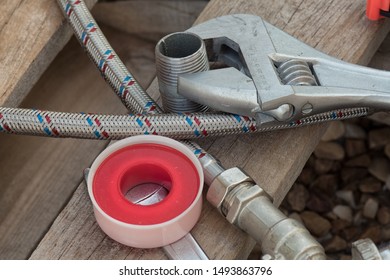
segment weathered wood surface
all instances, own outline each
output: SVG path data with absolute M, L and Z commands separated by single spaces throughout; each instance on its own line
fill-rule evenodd
M 133 1 L 109 2 L 105 2 L 101 3 L 94 8 L 93 13 L 97 21 L 126 32 L 131 33 L 135 33 L 139 35 L 146 35 L 152 33 L 170 33 L 184 30 L 189 28 L 196 19 L 207 3 L 206 0 L 183 1 L 173 0 L 131 0 Z
M 15 106 L 20 103 L 55 57 L 71 37 L 72 32 L 61 12 L 56 1 L 50 0 L 31 1 L 23 0 L 7 0 L 1 2 L 0 9 L 0 105 L 7 106 Z M 95 4 L 97 0 L 87 0 L 86 3 L 90 8 Z
M 322 1 L 316 0 L 298 1 L 239 1 L 213 0 L 209 4 L 196 22 L 201 22 L 210 18 L 226 14 L 239 13 L 247 13 L 256 14 L 301 40 L 329 54 L 354 63 L 366 64 L 369 60 L 389 30 L 389 24 L 368 22 L 364 17 L 364 3 L 360 1 Z M 225 167 L 241 166 L 262 186 L 275 198 L 275 204 L 279 204 L 294 181 L 323 133 L 325 124 L 298 129 L 266 133 L 254 136 L 234 136 L 200 141 L 203 147 L 220 159 Z M 122 246 L 112 241 L 101 233 L 93 221 L 92 213 L 85 189 L 82 183 L 70 201 L 32 255 L 31 259 L 50 258 L 78 258 L 82 259 L 93 258 L 148 259 L 165 257 L 160 250 L 138 250 Z M 243 234 L 233 229 L 206 202 L 201 218 L 192 232 L 211 259 L 242 258 L 248 255 L 254 243 Z M 157 96 L 156 83 L 148 90 L 153 96 Z
M 108 143 L 104 141 L 95 141 L 71 139 L 52 139 L 41 137 L 6 135 L 0 135 L 0 179 L 0 259 L 26 259 L 41 240 L 52 223 L 68 201 L 83 178 L 83 169 L 89 166 L 93 160 Z M 103 80 L 76 40 L 72 40 L 50 66 L 22 104 L 21 107 L 36 108 L 59 111 L 86 112 L 99 112 L 115 114 L 121 114 L 126 113 L 126 109 Z M 124 63 L 133 70 L 135 77 L 142 77 L 141 83 L 145 88 L 154 77 L 154 49 L 155 43 L 139 39 L 104 27 L 105 33 L 121 56 L 125 58 Z M 89 205 L 87 197 L 79 206 Z
M 0 136 L 0 175 L 2 179 L 0 183 L 0 259 L 23 259 L 28 258 L 58 214 L 66 204 L 74 191 L 82 180 L 82 169 L 90 165 L 95 156 L 108 144 L 98 141 L 89 141 L 65 139 L 51 139 L 5 135 Z M 38 108 L 61 111 L 80 111 L 114 113 L 124 113 L 125 109 L 109 88 L 101 79 L 99 74 L 87 58 L 74 38 L 38 82 L 21 106 L 28 108 Z M 157 39 L 161 38 L 162 34 L 157 35 L 149 34 L 148 40 L 122 33 L 108 28 L 104 28 L 105 33 L 126 64 L 140 81 L 145 88 L 154 76 L 154 47 Z M 72 34 L 68 26 L 64 21 L 60 28 L 64 29 L 68 35 L 63 37 L 63 45 Z M 9 5 L 18 6 L 16 1 L 1 7 L 1 15 L 7 11 L 3 8 L 8 7 L 7 13 L 13 12 Z M 35 82 L 33 79 L 26 79 L 24 87 L 31 88 Z M 50 62 L 46 57 L 45 64 L 34 74 L 38 76 Z M 181 23 L 188 27 L 194 20 L 189 17 L 186 22 L 184 16 Z M 58 49 L 45 47 L 54 55 L 63 46 L 57 43 Z M 23 96 L 16 96 L 9 105 L 16 105 Z M 9 20 L 0 16 L 0 26 L 4 27 Z M 58 8 L 58 17 L 54 17 L 61 23 L 64 18 Z M 22 53 L 16 55 L 23 57 L 27 56 L 26 51 L 22 48 Z M 27 18 L 20 21 L 19 25 L 26 24 Z M 194 10 L 199 9 L 195 2 Z M 188 10 L 192 10 L 190 2 Z M 11 94 L 19 95 L 18 91 Z M 52 7 L 50 3 L 46 9 Z M 9 40 L 16 40 L 12 36 Z M 20 2 L 20 6 L 26 5 Z M 13 22 L 7 24 L 17 24 Z

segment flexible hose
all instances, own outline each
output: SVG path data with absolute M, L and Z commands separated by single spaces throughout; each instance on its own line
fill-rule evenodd
M 144 115 L 102 115 L 67 113 L 22 109 L 17 109 L 0 107 L 0 132 L 60 137 L 72 137 L 94 139 L 118 139 L 140 134 L 151 134 L 162 135 L 178 139 L 189 139 L 210 136 L 218 136 L 232 134 L 241 134 L 294 127 L 337 119 L 342 119 L 367 115 L 369 110 L 364 108 L 343 109 L 312 116 L 288 124 L 275 122 L 267 125 L 256 123 L 255 119 L 247 117 L 229 114 L 160 114 L 163 112 L 155 102 L 146 94 L 126 68 L 107 41 L 83 1 L 79 0 L 58 0 L 74 31 L 80 42 L 107 81 L 129 110 Z
M 211 132 L 215 135 L 223 135 L 237 133 L 256 132 L 256 122 L 251 118 L 225 114 L 211 114 L 207 115 L 193 114 L 155 114 L 163 112 L 158 105 L 146 94 L 126 68 L 109 44 L 87 8 L 83 1 L 75 0 L 58 0 L 61 7 L 81 44 L 85 49 L 106 80 L 130 111 L 147 115 L 128 115 L 120 116 L 98 115 L 53 112 L 23 109 L 0 108 L 0 131 L 9 133 L 37 135 L 59 137 L 73 137 L 95 139 L 118 139 L 140 134 L 157 134 L 179 139 L 188 139 L 208 136 Z
M 277 126 L 258 126 L 253 119 L 236 115 L 224 114 L 206 114 L 206 118 L 202 118 L 205 114 L 184 114 L 124 115 L 101 115 L 78 113 L 67 113 L 15 108 L 0 108 L 0 132 L 44 136 L 95 139 L 119 139 L 142 134 L 161 135 L 176 139 L 190 139 L 207 137 L 211 134 L 215 136 L 221 136 L 235 134 L 249 133 L 293 127 L 322 122 L 332 119 L 341 119 L 367 115 L 368 111 L 364 108 L 358 108 L 353 111 L 349 109 L 320 114 L 294 122 Z
M 183 121 L 177 122 L 172 122 L 172 114 L 138 115 L 98 115 L 78 113 L 66 113 L 14 108 L 0 108 L 0 131 L 18 134 L 26 134 L 43 136 L 64 137 L 84 138 L 93 139 L 119 139 L 131 136 L 143 134 L 148 135 L 160 135 L 178 139 L 188 139 L 204 137 L 208 135 L 208 131 L 214 130 L 214 134 L 219 136 L 244 132 L 256 131 L 256 123 L 250 119 L 238 116 L 215 114 L 209 114 L 207 120 L 211 120 L 211 122 L 200 122 L 197 114 L 186 115 L 188 114 L 174 115 L 176 119 L 180 118 Z M 215 129 L 216 124 L 219 129 Z
M 99 70 L 104 78 L 109 84 L 125 105 L 130 111 L 145 114 L 149 114 L 155 111 L 162 112 L 150 97 L 144 91 L 126 68 L 123 63 L 112 48 L 92 16 L 84 2 L 79 0 L 57 0 L 81 45 L 85 48 L 87 53 Z

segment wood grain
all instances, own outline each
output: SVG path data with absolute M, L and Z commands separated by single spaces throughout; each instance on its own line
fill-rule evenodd
M 50 139 L 7 135 L 3 135 L 0 139 L 0 163 L 3 167 L 0 171 L 1 178 L 0 189 L 0 259 L 23 259 L 29 256 L 59 212 L 63 208 L 82 179 L 82 169 L 90 165 L 95 156 L 108 144 L 103 142 L 65 139 Z M 48 70 L 21 106 L 28 108 L 38 108 L 61 111 L 80 111 L 114 113 L 124 113 L 125 109 L 101 79 L 97 71 L 91 64 L 74 39 Z M 162 34 L 156 35 L 151 34 L 147 41 L 120 32 L 105 28 L 106 34 L 126 64 L 140 81 L 145 88 L 154 75 L 154 46 L 157 39 L 162 37 Z M 27 10 L 23 1 L 11 1 L 6 5 L 2 5 L 0 14 L 5 16 L 0 18 L 1 27 L 14 24 L 11 19 L 14 13 L 18 13 L 17 9 Z M 24 59 L 28 56 L 27 49 L 19 49 L 20 53 L 14 53 Z M 16 105 L 23 96 L 15 96 L 14 101 L 6 105 Z M 64 21 L 60 27 L 67 31 L 69 39 L 71 32 Z M 26 88 L 32 88 L 34 81 L 30 78 L 26 83 Z M 58 20 L 63 20 L 62 15 L 58 8 Z M 45 65 L 41 65 L 42 69 L 35 74 L 44 72 Z M 48 48 L 54 56 L 56 50 Z M 54 39 L 47 38 L 48 44 Z M 22 19 L 19 25 L 26 24 Z M 193 20 L 189 19 L 187 25 Z M 58 51 L 63 47 L 59 45 Z M 48 59 L 45 63 L 50 64 Z
M 365 64 L 371 57 L 389 29 L 388 23 L 371 23 L 364 18 L 364 1 L 349 0 L 345 1 L 296 0 L 288 1 L 251 1 L 215 0 L 210 2 L 196 22 L 200 22 L 220 15 L 236 13 L 247 13 L 256 14 L 301 40 L 329 54 L 350 62 Z M 264 133 L 256 136 L 233 136 L 199 141 L 204 148 L 220 159 L 225 167 L 241 166 L 262 186 L 274 197 L 276 206 L 280 204 L 286 193 L 300 172 L 307 159 L 318 142 L 326 126 L 319 125 L 298 129 Z M 93 238 L 98 230 L 93 222 L 90 206 L 85 193 L 85 187 L 82 183 L 77 191 L 32 255 L 31 259 L 54 258 L 117 258 L 139 259 L 162 258 L 161 250 L 137 250 L 123 247 L 99 234 L 97 243 Z M 252 240 L 225 222 L 206 202 L 200 220 L 192 232 L 211 259 L 246 258 L 254 244 Z M 148 91 L 154 96 L 158 95 L 155 81 Z
M 27 259 L 42 238 L 59 213 L 66 205 L 75 190 L 83 178 L 82 170 L 89 166 L 93 160 L 108 143 L 104 141 L 95 141 L 71 139 L 52 139 L 40 137 L 18 136 L 1 134 L 0 139 L 0 201 L 0 259 Z M 102 79 L 100 74 L 85 54 L 76 39 L 72 40 L 53 62 L 21 105 L 27 108 L 37 108 L 58 111 L 85 112 L 101 112 L 115 114 L 122 114 L 128 112 L 120 101 Z M 126 64 L 140 81 L 142 86 L 146 87 L 154 77 L 154 49 L 155 43 L 139 39 L 109 28 L 103 28 L 104 32 Z
M 94 7 L 93 14 L 96 20 L 107 25 L 129 33 L 135 33 L 139 36 L 145 36 L 151 33 L 169 33 L 186 30 L 191 26 L 207 3 L 206 0 L 187 1 L 167 0 L 163 1 L 159 0 L 131 0 L 133 1 L 110 2 L 100 3 Z
M 23 0 L 7 0 L 0 5 L 0 101 L 0 105 L 5 106 L 15 106 L 19 104 L 27 94 L 58 53 L 70 39 L 72 33 L 56 1 L 50 0 L 31 1 Z M 95 4 L 97 0 L 87 0 L 86 4 L 90 8 Z

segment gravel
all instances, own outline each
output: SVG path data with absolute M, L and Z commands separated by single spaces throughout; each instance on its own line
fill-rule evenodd
M 329 259 L 351 259 L 351 243 L 361 238 L 371 238 L 378 246 L 390 241 L 390 129 L 387 125 L 390 121 L 390 114 L 382 114 L 379 121 L 374 118 L 363 118 L 344 121 L 337 121 L 331 125 L 307 163 L 294 185 L 282 203 L 282 210 L 290 215 L 289 216 L 302 222 L 324 247 Z

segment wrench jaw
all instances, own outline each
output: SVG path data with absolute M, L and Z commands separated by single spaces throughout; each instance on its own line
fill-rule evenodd
M 209 60 L 219 66 L 222 65 L 228 69 L 216 69 L 202 73 L 182 75 L 178 77 L 178 94 L 198 103 L 205 104 L 216 110 L 255 118 L 259 126 L 275 126 L 293 119 L 294 107 L 282 101 L 295 93 L 291 86 L 285 86 L 278 73 L 277 66 L 291 57 L 276 56 L 277 52 L 272 36 L 281 42 L 280 46 L 285 47 L 284 42 L 290 40 L 302 44 L 297 40 L 263 21 L 260 17 L 249 15 L 230 15 L 211 20 L 191 28 L 187 32 L 195 33 L 203 39 L 207 47 Z M 295 49 L 290 56 L 296 55 Z
M 327 112 L 340 110 L 347 111 L 354 117 L 353 111 L 359 110 L 368 112 L 367 114 L 377 111 L 390 111 L 390 86 L 388 82 L 390 79 L 390 72 L 372 69 L 344 62 L 339 60 L 319 58 L 296 57 L 289 60 L 307 64 L 313 77 L 316 81 L 317 85 L 313 84 L 304 86 L 297 84 L 291 84 L 294 94 L 284 97 L 280 102 L 291 104 L 295 109 L 291 121 L 296 121 L 304 118 L 316 116 Z
M 242 115 L 255 118 L 259 128 L 290 126 L 302 123 L 313 123 L 336 119 L 362 116 L 377 110 L 390 110 L 390 73 L 347 63 L 320 52 L 294 38 L 256 16 L 248 15 L 229 15 L 208 21 L 187 30 L 198 35 L 206 42 L 209 60 L 225 68 L 212 70 L 201 73 L 181 75 L 178 79 L 178 93 L 198 103 L 206 105 L 215 110 Z
M 257 91 L 252 79 L 251 79 L 237 69 L 232 67 L 228 67 L 209 71 L 182 75 L 178 79 L 178 92 L 183 96 L 197 103 L 204 104 L 208 104 L 209 107 L 219 111 L 242 115 L 251 117 L 255 117 L 256 113 L 261 111 L 257 98 Z
M 276 52 L 275 48 L 268 31 L 265 22 L 259 17 L 251 15 L 240 15 L 232 15 L 216 18 L 191 28 L 188 31 L 196 34 L 202 38 L 206 43 L 209 54 L 208 56 L 210 60 L 218 64 L 222 64 L 228 67 L 233 67 L 246 76 L 245 80 L 252 80 L 254 86 L 256 90 L 250 93 L 250 106 L 243 111 L 240 104 L 242 101 L 241 86 L 237 86 L 232 82 L 232 78 L 228 75 L 222 78 L 219 84 L 223 84 L 229 88 L 237 89 L 235 94 L 229 98 L 229 103 L 226 103 L 226 112 L 248 116 L 257 118 L 260 123 L 274 119 L 266 116 L 259 117 L 258 114 L 263 114 L 267 111 L 276 109 L 280 106 L 268 107 L 268 102 L 283 96 L 289 95 L 293 93 L 291 88 L 280 88 L 280 80 L 275 71 L 275 67 L 273 62 L 268 55 Z M 194 98 L 194 94 L 187 90 L 182 90 L 183 82 L 179 82 L 178 93 L 184 95 L 190 99 Z M 214 90 L 210 90 L 208 93 L 216 98 L 221 96 L 220 92 L 217 94 L 213 85 Z M 197 78 L 198 85 L 207 82 Z M 186 80 L 192 79 L 191 75 L 187 75 Z M 248 94 L 245 94 L 247 100 Z M 222 109 L 217 107 L 218 110 Z

